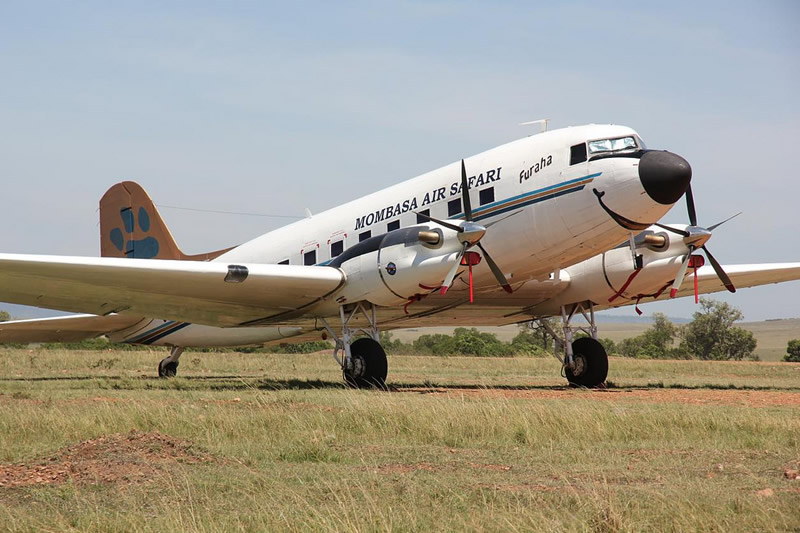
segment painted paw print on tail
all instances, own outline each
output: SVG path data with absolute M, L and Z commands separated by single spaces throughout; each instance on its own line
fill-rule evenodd
M 124 208 L 120 212 L 123 228 L 113 228 L 109 235 L 110 240 L 117 249 L 125 253 L 126 257 L 148 259 L 156 257 L 159 252 L 159 244 L 156 238 L 146 235 L 150 230 L 150 217 L 144 207 L 140 207 L 135 217 L 132 208 Z M 143 235 L 141 238 L 135 239 L 133 237 Z

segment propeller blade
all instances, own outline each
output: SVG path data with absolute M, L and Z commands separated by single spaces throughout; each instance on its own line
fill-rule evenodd
M 425 218 L 440 225 L 448 228 L 455 231 L 459 232 L 459 233 L 465 230 L 461 227 L 439 219 L 433 217 L 427 214 L 415 212 L 415 214 L 423 218 Z
M 726 219 L 707 228 L 709 230 L 707 231 L 712 231 L 723 224 L 742 214 L 742 212 L 740 212 Z
M 697 219 L 691 184 L 689 184 L 687 188 L 685 193 L 687 205 L 688 214 L 689 214 L 690 225 L 697 226 Z
M 491 270 L 498 282 L 507 293 L 511 294 L 513 291 L 508 281 L 503 273 L 487 251 L 480 242 L 476 243 L 483 253 L 483 256 L 486 260 Z
M 469 194 L 469 188 L 466 170 L 465 171 L 465 167 L 464 158 L 461 161 L 461 175 L 462 197 L 462 202 L 465 215 L 465 220 L 469 221 L 473 221 L 472 211 Z
M 722 267 L 714 257 L 709 251 L 705 245 L 702 248 L 706 254 L 707 257 L 711 263 L 713 268 L 715 272 L 719 278 L 723 283 L 729 292 L 734 293 L 736 292 L 736 289 L 728 275 L 725 272 Z
M 691 234 L 687 231 L 683 230 L 664 225 L 659 223 L 655 223 L 654 225 L 666 230 L 680 235 L 684 237 L 687 237 Z
M 670 291 L 670 298 L 674 298 L 683 282 L 688 266 L 691 257 L 692 249 L 690 246 L 689 253 L 686 257 L 682 264 L 680 269 L 674 281 Z
M 441 294 L 444 295 L 452 284 L 459 268 L 461 265 L 461 260 L 465 253 L 469 243 L 464 243 L 460 252 L 456 258 L 453 266 L 447 275 L 442 285 L 441 290 Z

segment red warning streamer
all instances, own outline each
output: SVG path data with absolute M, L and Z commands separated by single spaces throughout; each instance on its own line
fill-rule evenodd
M 470 303 L 474 303 L 473 280 L 473 266 L 478 265 L 481 261 L 481 256 L 477 252 L 467 251 L 462 257 L 460 264 L 463 265 L 468 266 L 469 272 L 469 283 Z

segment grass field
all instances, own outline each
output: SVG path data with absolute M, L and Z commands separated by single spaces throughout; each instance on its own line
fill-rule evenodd
M 800 364 L 777 363 L 611 360 L 608 390 L 565 389 L 555 359 L 391 357 L 389 392 L 344 390 L 331 355 L 215 354 L 185 353 L 177 379 L 152 379 L 161 352 L 77 352 L 0 350 L 0 529 L 15 531 L 226 531 L 325 530 L 350 531 L 800 531 L 800 480 L 789 479 L 800 465 Z

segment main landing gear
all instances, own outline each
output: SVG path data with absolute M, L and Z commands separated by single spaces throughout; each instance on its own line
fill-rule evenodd
M 566 306 L 561 306 L 563 338 L 544 321 L 540 322 L 556 340 L 554 355 L 562 364 L 564 374 L 571 386 L 579 386 L 591 388 L 600 387 L 604 385 L 608 372 L 608 360 L 606 352 L 598 338 L 594 311 L 592 302 L 587 302 L 588 306 L 583 303 L 573 304 L 568 312 Z M 588 324 L 584 325 L 576 325 L 571 322 L 579 312 Z M 580 331 L 588 335 L 574 340 L 574 335 Z M 563 350 L 563 358 L 558 354 Z
M 172 346 L 169 356 L 161 360 L 158 366 L 158 376 L 162 378 L 176 377 L 177 373 L 177 369 L 179 364 L 179 359 L 184 350 L 184 347 L 176 346 Z
M 360 302 L 340 307 L 341 335 L 337 334 L 324 318 L 320 319 L 328 333 L 335 342 L 335 346 L 333 356 L 342 369 L 344 381 L 348 386 L 359 389 L 368 388 L 385 389 L 388 366 L 386 354 L 380 343 L 379 331 L 377 327 L 376 310 L 373 304 Z M 357 335 L 365 335 L 357 339 L 353 340 Z

